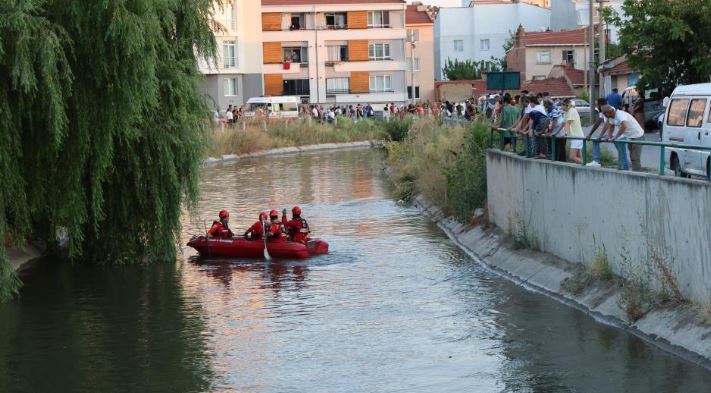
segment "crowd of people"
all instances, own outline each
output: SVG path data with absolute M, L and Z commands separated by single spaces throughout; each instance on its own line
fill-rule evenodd
M 287 210 L 283 208 L 281 219 L 280 219 L 278 210 L 272 209 L 268 215 L 265 211 L 260 213 L 257 221 L 244 232 L 243 237 L 248 240 L 266 240 L 270 242 L 284 242 L 288 241 L 299 242 L 305 244 L 308 242 L 310 231 L 309 225 L 305 219 L 301 217 L 302 210 L 299 206 L 292 207 L 292 220 L 287 219 Z M 229 239 L 235 236 L 229 227 L 229 221 L 230 215 L 227 210 L 221 210 L 218 215 L 218 220 L 214 221 L 207 235 L 212 238 Z
M 570 161 L 582 164 L 583 139 L 593 140 L 593 151 L 594 159 L 588 166 L 600 166 L 600 142 L 605 141 L 613 142 L 617 148 L 619 165 L 625 170 L 641 171 L 640 154 L 642 149 L 639 145 L 622 142 L 642 139 L 644 135 L 644 128 L 639 120 L 640 115 L 635 116 L 622 109 L 622 99 L 615 90 L 608 97 L 597 100 L 595 122 L 586 136 L 583 132 L 581 120 L 573 99 L 553 99 L 545 93 L 531 94 L 522 90 L 521 95 L 513 96 L 506 94 L 497 97 L 493 104 L 488 100 L 477 108 L 487 114 L 503 132 L 502 136 L 505 149 L 516 150 L 516 140 L 524 140 L 522 151 L 518 154 L 538 158 L 547 158 L 558 161 Z M 569 155 L 565 153 L 568 139 L 570 142 Z M 635 102 L 635 107 L 644 105 Z M 598 130 L 597 137 L 593 137 Z

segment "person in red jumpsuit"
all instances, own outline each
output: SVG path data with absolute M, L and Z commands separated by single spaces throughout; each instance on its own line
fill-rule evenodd
M 301 210 L 299 206 L 294 206 L 292 209 L 292 219 L 287 222 L 286 209 L 283 210 L 282 222 L 285 228 L 289 240 L 296 242 L 307 243 L 310 231 L 307 221 L 301 217 Z
M 268 235 L 269 240 L 274 241 L 286 241 L 286 238 L 284 236 L 284 231 L 282 222 L 279 219 L 279 212 L 276 210 L 271 210 L 269 214 L 270 221 Z
M 208 233 L 209 237 L 216 238 L 231 238 L 234 236 L 228 225 L 229 219 L 229 212 L 226 210 L 221 210 L 218 215 L 219 217 L 219 221 L 214 221 L 212 226 Z
M 267 222 L 268 217 L 266 212 L 261 212 L 259 215 L 259 220 L 252 225 L 244 234 L 245 239 L 254 240 L 258 240 L 262 239 L 264 232 L 265 227 L 269 225 Z

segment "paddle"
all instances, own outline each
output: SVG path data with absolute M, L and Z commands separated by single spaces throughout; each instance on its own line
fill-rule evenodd
M 263 250 L 265 260 L 270 261 L 271 259 L 267 249 L 267 235 L 268 237 L 266 226 L 264 221 L 261 217 L 260 220 L 263 227 L 263 228 L 264 250 L 264 252 Z

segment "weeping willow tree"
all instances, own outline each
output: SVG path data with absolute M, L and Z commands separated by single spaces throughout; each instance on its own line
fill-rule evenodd
M 13 296 L 20 284 L 9 265 L 6 255 L 6 244 L 20 245 L 29 238 L 52 241 L 58 228 L 67 229 L 69 256 L 76 261 L 127 263 L 174 259 L 181 205 L 194 203 L 197 193 L 196 187 L 208 112 L 197 86 L 200 77 L 195 56 L 212 56 L 215 52 L 212 0 L 2 0 L 0 7 L 0 193 L 0 301 Z

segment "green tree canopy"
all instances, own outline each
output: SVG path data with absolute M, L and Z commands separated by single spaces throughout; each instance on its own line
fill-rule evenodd
M 641 77 L 640 84 L 642 88 L 651 87 L 670 89 L 679 84 L 707 82 L 711 76 L 711 26 L 708 22 L 708 17 L 711 13 L 711 0 L 686 0 L 682 1 L 658 0 L 625 0 L 623 7 L 624 18 L 611 14 L 610 21 L 620 27 L 620 50 L 627 55 L 630 65 L 640 71 Z
M 501 67 L 497 60 L 482 60 L 478 62 L 470 60 L 460 61 L 456 59 L 453 62 L 451 59 L 447 59 L 443 70 L 444 76 L 449 80 L 474 80 L 481 79 L 483 72 L 493 72 L 500 71 Z
M 7 299 L 18 289 L 18 282 L 7 263 L 5 243 L 19 244 L 29 238 L 53 241 L 57 228 L 65 228 L 70 236 L 69 255 L 76 260 L 129 263 L 174 259 L 182 204 L 194 203 L 197 193 L 197 179 L 207 121 L 205 100 L 198 91 L 199 76 L 195 55 L 210 55 L 215 53 L 211 0 L 5 0 L 0 3 L 0 130 L 0 234 L 4 241 L 0 243 L 0 299 Z

